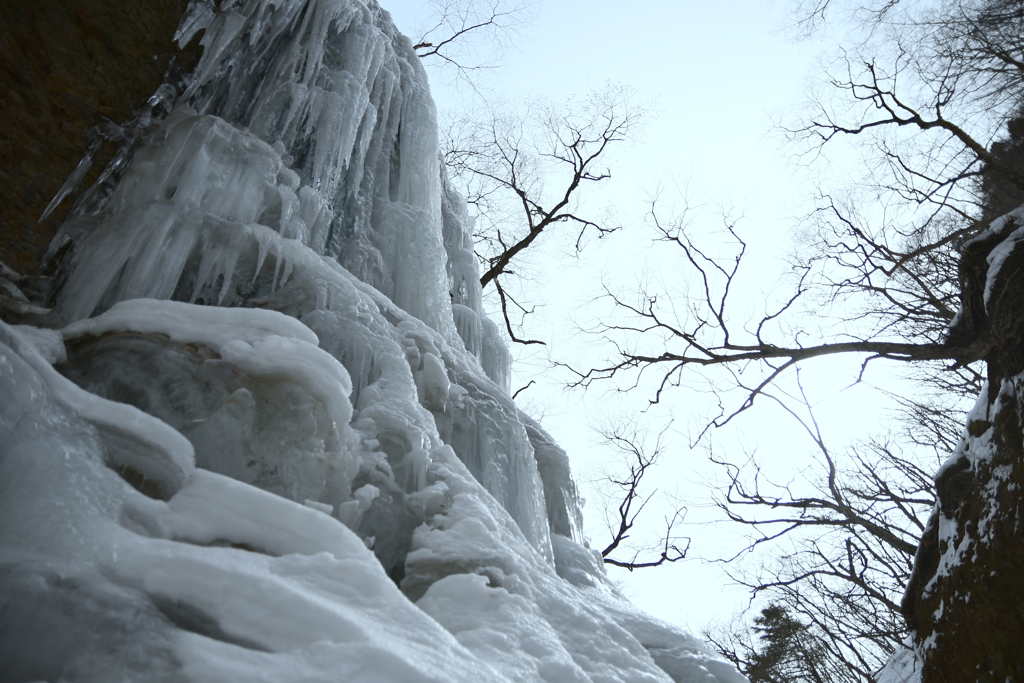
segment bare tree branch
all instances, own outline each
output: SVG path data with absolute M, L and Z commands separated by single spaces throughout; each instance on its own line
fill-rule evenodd
M 625 456 L 629 471 L 626 476 L 608 479 L 621 493 L 622 498 L 618 506 L 614 525 L 610 528 L 611 540 L 601 553 L 605 563 L 631 570 L 655 567 L 685 559 L 691 539 L 677 536 L 673 528 L 682 521 L 685 515 L 685 508 L 679 507 L 664 521 L 664 531 L 657 547 L 634 549 L 630 560 L 620 560 L 609 556 L 623 548 L 639 516 L 657 491 L 644 495 L 641 491 L 641 485 L 646 474 L 657 462 L 662 450 L 662 441 L 665 431 L 658 435 L 653 449 L 646 451 L 637 432 L 618 429 L 602 433 L 607 442 L 614 446 Z M 641 559 L 641 555 L 652 550 L 657 553 L 655 557 Z
M 950 369 L 961 368 L 985 357 L 994 341 L 982 334 L 965 345 L 949 345 L 943 337 L 945 328 L 954 315 L 954 293 L 943 292 L 939 287 L 952 287 L 940 271 L 934 273 L 935 284 L 919 273 L 911 252 L 895 250 L 872 240 L 851 224 L 850 231 L 857 243 L 844 248 L 858 259 L 853 270 L 865 275 L 855 281 L 824 281 L 836 297 L 851 288 L 880 295 L 886 303 L 879 307 L 878 326 L 836 342 L 804 343 L 811 330 L 804 324 L 782 339 L 785 318 L 803 312 L 799 307 L 809 295 L 811 266 L 798 266 L 795 286 L 790 296 L 752 322 L 737 314 L 737 284 L 747 256 L 747 246 L 732 222 L 725 223 L 722 243 L 735 245 L 731 256 L 712 257 L 690 239 L 684 219 L 665 221 L 660 215 L 655 201 L 649 215 L 658 240 L 679 249 L 696 282 L 689 288 L 682 311 L 672 302 L 666 307 L 658 294 L 643 293 L 635 303 L 606 288 L 604 296 L 620 314 L 619 321 L 600 322 L 591 331 L 613 344 L 617 357 L 610 364 L 584 369 L 569 368 L 577 375 L 571 386 L 587 387 L 596 381 L 628 376 L 633 388 L 645 374 L 655 374 L 652 403 L 659 403 L 665 390 L 686 381 L 686 372 L 759 364 L 763 371 L 754 383 L 729 373 L 727 382 L 746 391 L 742 403 L 712 421 L 712 426 L 722 426 L 752 405 L 757 397 L 783 374 L 812 359 L 839 354 L 864 354 L 864 365 L 882 359 L 904 362 L 947 361 Z M 916 329 L 926 332 L 922 341 L 901 341 L 900 337 Z M 932 254 L 947 242 L 943 236 L 922 253 Z M 871 278 L 876 272 L 888 279 L 876 285 Z
M 611 148 L 627 139 L 642 117 L 644 109 L 631 103 L 628 89 L 610 85 L 603 90 L 559 106 L 534 103 L 525 110 L 494 106 L 485 120 L 463 119 L 450 125 L 445 145 L 444 160 L 455 182 L 478 212 L 477 253 L 485 270 L 480 278 L 481 286 L 495 285 L 511 340 L 520 343 L 542 343 L 519 338 L 513 331 L 508 309 L 508 290 L 501 285 L 500 278 L 515 276 L 511 266 L 535 248 L 541 235 L 572 230 L 577 254 L 583 249 L 586 235 L 602 236 L 618 230 L 590 216 L 581 209 L 587 189 L 612 177 L 605 164 Z
M 898 604 L 911 571 L 917 544 L 935 500 L 930 469 L 886 442 L 871 440 L 852 450 L 844 466 L 828 447 L 801 386 L 799 396 L 770 397 L 797 421 L 815 447 L 821 467 L 814 479 L 786 484 L 772 484 L 753 460 L 742 468 L 714 456 L 712 460 L 723 467 L 729 482 L 717 504 L 731 521 L 749 528 L 754 534 L 745 550 L 724 561 L 731 564 L 742 558 L 742 563 L 728 573 L 740 584 L 799 615 L 825 643 L 826 658 L 856 676 L 850 680 L 867 681 L 906 636 L 907 629 Z M 766 563 L 752 563 L 749 555 L 757 549 L 776 548 L 774 559 Z M 718 633 L 717 641 L 727 643 L 728 639 Z M 736 655 L 735 643 L 726 651 Z M 792 398 L 803 414 L 794 409 Z M 948 423 L 956 425 L 956 415 Z
M 521 392 L 525 390 L 534 384 L 535 384 L 535 380 L 530 380 L 527 384 L 515 391 L 512 395 L 512 399 L 515 400 Z
M 510 0 L 431 0 L 429 4 L 434 18 L 429 27 L 424 29 L 414 43 L 413 48 L 421 59 L 438 60 L 442 65 L 455 69 L 456 78 L 475 88 L 473 73 L 494 68 L 504 52 L 518 37 L 520 29 L 532 19 L 533 3 Z
M 518 338 L 513 331 L 509 316 L 507 302 L 510 300 L 525 313 L 531 312 L 526 310 L 516 302 L 509 296 L 507 296 L 499 281 L 495 278 L 494 283 L 500 299 L 501 307 L 502 312 L 507 331 L 511 340 L 524 345 L 536 344 L 545 345 L 545 342 L 537 340 L 526 340 Z

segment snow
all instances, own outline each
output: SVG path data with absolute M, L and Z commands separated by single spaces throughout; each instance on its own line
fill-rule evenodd
M 912 638 L 908 637 L 901 647 L 892 655 L 886 664 L 876 675 L 877 683 L 921 683 L 921 661 L 914 649 Z
M 360 540 L 322 511 L 296 505 L 290 501 L 209 471 L 197 470 L 186 486 L 167 503 L 172 516 L 169 521 L 175 539 L 206 545 L 216 541 L 244 545 L 274 556 L 279 556 L 293 553 L 312 554 L 327 552 L 340 559 L 352 556 L 362 557 L 366 549 Z
M 978 516 L 975 531 L 966 533 L 956 520 L 945 513 L 937 502 L 935 512 L 938 523 L 938 542 L 942 552 L 935 572 L 923 590 L 926 595 L 933 589 L 939 579 L 949 575 L 963 562 L 974 557 L 973 549 L 980 543 L 989 543 L 992 539 L 990 525 L 999 513 L 996 495 L 1001 486 L 1005 486 L 1013 468 L 1007 465 L 1000 465 L 992 468 L 985 482 L 982 494 L 985 508 Z M 996 432 L 991 425 L 994 417 L 1008 408 L 1014 409 L 1020 392 L 1020 385 L 1024 378 L 1020 375 L 1004 378 L 995 400 L 990 403 L 987 381 L 983 386 L 978 399 L 967 417 L 967 425 L 988 425 L 985 429 L 973 435 L 966 428 L 956 447 L 940 467 L 935 476 L 938 481 L 952 468 L 963 467 L 973 473 L 990 464 L 996 453 L 997 445 L 993 439 Z M 997 228 L 1002 219 L 992 223 Z
M 194 453 L 191 443 L 179 433 L 161 421 L 129 405 L 108 400 L 83 390 L 56 372 L 37 350 L 41 334 L 25 335 L 5 325 L 0 332 L 0 341 L 21 354 L 24 359 L 55 396 L 58 403 L 75 413 L 105 435 L 108 444 L 105 453 L 106 462 L 114 467 L 130 467 L 154 482 L 168 495 L 178 489 L 195 468 Z
M 148 128 L 118 182 L 94 203 L 77 207 L 51 245 L 51 256 L 66 247 L 56 305 L 38 327 L 0 325 L 0 513 L 0 661 L 16 680 L 379 681 L 743 681 L 742 676 L 691 635 L 641 614 L 614 590 L 594 553 L 581 544 L 582 513 L 566 455 L 508 396 L 509 354 L 484 312 L 465 201 L 449 186 L 438 158 L 436 118 L 420 61 L 377 4 L 360 0 L 197 2 L 183 19 L 178 41 L 203 28 L 204 53 L 193 80 L 167 117 Z
M 174 301 L 164 301 L 149 299 L 136 299 L 118 303 L 102 315 L 78 321 L 62 329 L 60 333 L 64 340 L 89 335 L 97 337 L 107 333 L 128 331 L 164 335 L 173 341 L 191 343 L 204 343 L 216 349 L 232 341 L 259 342 L 270 335 L 298 340 L 315 346 L 320 342 L 315 334 L 298 320 L 274 311 L 255 309 L 233 309 L 197 307 Z
M 969 249 L 971 245 L 999 236 L 1008 231 L 986 257 L 986 262 L 988 266 L 983 294 L 983 302 L 987 311 L 991 296 L 1003 266 L 1024 239 L 1024 228 L 1020 227 L 1024 219 L 1024 207 L 1019 207 L 993 221 L 975 237 L 965 243 L 964 249 Z M 958 311 L 957 318 L 950 325 L 955 325 L 962 313 Z

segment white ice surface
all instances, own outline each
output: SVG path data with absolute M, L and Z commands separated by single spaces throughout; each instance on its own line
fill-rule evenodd
M 185 671 L 188 680 L 330 680 L 403 681 L 508 680 L 472 655 L 402 595 L 364 543 L 343 525 L 321 513 L 225 477 L 197 470 L 169 504 L 147 498 L 128 486 L 102 462 L 104 436 L 57 399 L 66 387 L 48 384 L 26 357 L 0 345 L 3 388 L 0 417 L 4 445 L 1 469 L 0 523 L 5 531 L 0 560 L 5 577 L 0 593 L 9 612 L 0 618 L 0 658 L 12 680 L 55 679 L 63 672 L 72 680 L 107 680 L 117 670 L 129 680 L 169 680 L 164 677 Z M 84 639 L 91 630 L 104 646 L 86 652 L 57 645 Z M 23 613 L 22 596 L 10 593 L 34 576 L 31 616 Z M 80 603 L 68 613 L 55 586 L 72 586 Z M 131 659 L 139 649 L 168 649 L 166 658 Z M 132 627 L 128 633 L 109 630 L 122 621 Z M 50 636 L 30 643 L 44 630 Z
M 40 333 L 27 333 L 24 327 L 14 328 L 4 325 L 0 340 L 18 352 L 46 384 L 58 403 L 79 416 L 106 436 L 109 445 L 105 450 L 106 462 L 114 467 L 128 466 L 157 482 L 168 494 L 178 490 L 195 468 L 193 446 L 182 435 L 161 421 L 129 405 L 108 400 L 83 390 L 59 374 L 39 352 L 39 338 L 47 338 Z M 15 400 L 15 388 L 10 388 L 11 400 Z M 45 350 L 53 350 L 48 343 Z
M 129 331 L 152 334 L 162 334 L 174 341 L 190 343 L 204 343 L 216 349 L 232 341 L 257 342 L 271 336 L 294 339 L 316 346 L 320 341 L 310 329 L 294 318 L 275 311 L 255 309 L 237 309 L 213 307 L 197 307 L 174 301 L 146 299 L 135 299 L 120 302 L 101 315 L 77 321 L 60 330 L 64 340 L 86 335 L 99 336 L 107 333 Z
M 579 545 L 580 508 L 565 453 L 508 397 L 508 352 L 482 308 L 466 203 L 450 188 L 439 165 L 435 117 L 422 66 L 409 44 L 374 1 L 244 2 L 194 5 L 180 37 L 205 26 L 204 53 L 194 81 L 166 119 L 151 129 L 99 211 L 74 213 L 52 246 L 69 246 L 51 324 L 62 333 L 3 327 L 0 381 L 0 569 L 8 579 L 0 617 L 0 661 L 13 661 L 21 679 L 108 681 L 113 670 L 127 680 L 266 681 L 742 681 L 742 677 L 692 636 L 641 614 L 611 588 L 594 553 Z M 50 651 L 31 644 L 52 633 Z

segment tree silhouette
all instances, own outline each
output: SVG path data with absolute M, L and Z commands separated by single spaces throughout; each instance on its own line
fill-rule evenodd
M 761 610 L 760 615 L 753 618 L 750 630 L 746 634 L 732 633 L 723 636 L 704 633 L 724 656 L 735 664 L 749 679 L 751 683 L 839 683 L 850 679 L 842 672 L 832 671 L 825 655 L 820 636 L 810 627 L 792 616 L 788 608 L 780 604 L 773 603 Z

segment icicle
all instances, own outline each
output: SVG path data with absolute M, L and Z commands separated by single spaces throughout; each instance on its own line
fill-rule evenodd
M 41 222 L 47 219 L 68 194 L 75 190 L 91 167 L 93 162 L 93 156 L 99 147 L 101 140 L 96 140 L 90 146 L 87 151 L 74 170 L 67 178 L 45 209 L 37 222 Z
M 278 280 L 282 266 L 283 257 L 278 249 L 275 254 L 275 258 L 273 278 L 271 286 L 271 292 L 278 290 Z
M 179 48 L 183 49 L 199 31 L 206 29 L 214 18 L 216 10 L 212 0 L 190 0 L 185 13 L 173 37 L 173 41 L 177 43 Z
M 261 233 L 257 232 L 258 253 L 255 267 L 253 272 L 252 283 L 255 283 L 256 279 L 261 271 L 270 248 L 270 241 L 266 236 Z
M 290 260 L 285 259 L 284 268 L 281 279 L 280 286 L 283 287 L 287 284 L 290 276 L 291 276 L 294 265 Z

